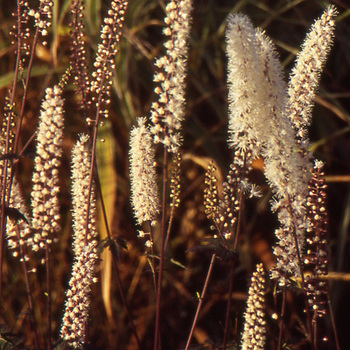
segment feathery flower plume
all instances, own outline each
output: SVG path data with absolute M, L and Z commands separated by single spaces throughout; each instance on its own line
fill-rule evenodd
M 131 200 L 135 216 L 140 224 L 148 220 L 152 221 L 159 212 L 160 205 L 157 184 L 157 179 L 155 167 L 155 157 L 152 137 L 149 130 L 145 124 L 145 118 L 137 118 L 138 125 L 131 130 L 130 139 L 130 167 L 131 189 Z
M 60 164 L 60 157 L 62 152 L 63 130 L 64 126 L 63 109 L 63 100 L 61 97 L 62 89 L 55 85 L 54 88 L 47 88 L 40 115 L 40 120 L 38 129 L 36 155 L 34 162 L 34 170 L 32 179 L 33 183 L 33 187 L 31 195 L 32 215 L 32 228 L 35 230 L 33 248 L 35 251 L 44 246 L 44 241 L 51 243 L 54 234 L 60 230 L 59 220 L 60 218 L 58 198 L 59 188 L 58 168 Z
M 98 50 L 94 64 L 95 70 L 92 74 L 93 79 L 91 81 L 90 89 L 93 94 L 92 101 L 94 100 L 97 112 L 96 120 L 92 122 L 91 118 L 87 120 L 88 124 L 92 123 L 98 121 L 100 116 L 108 117 L 108 110 L 104 109 L 110 104 L 110 98 L 109 100 L 111 86 L 113 83 L 112 78 L 115 67 L 115 57 L 118 51 L 117 46 L 119 42 L 124 21 L 124 17 L 128 3 L 128 1 L 118 0 L 113 0 L 111 3 L 111 7 L 106 18 L 104 18 L 104 23 L 101 27 L 101 32 L 100 34 L 101 42 L 98 46 Z
M 72 151 L 72 204 L 73 228 L 74 232 L 73 239 L 73 250 L 75 255 L 69 287 L 66 293 L 65 311 L 62 322 L 61 331 L 61 337 L 75 348 L 81 347 L 85 340 L 88 315 L 90 304 L 90 294 L 91 284 L 95 282 L 94 271 L 98 258 L 97 249 L 96 210 L 96 202 L 94 192 L 89 197 L 89 178 L 91 163 L 91 158 L 89 150 L 87 146 L 88 136 L 83 134 L 80 137 Z M 89 216 L 89 222 L 86 224 L 87 214 L 87 209 L 89 200 L 91 202 Z M 86 235 L 86 229 L 89 231 Z
M 188 46 L 187 42 L 189 37 L 192 4 L 192 0 L 183 0 L 175 1 L 171 0 L 166 7 L 166 16 L 164 20 L 167 26 L 163 31 L 163 34 L 171 38 L 164 44 L 167 53 L 162 57 L 156 60 L 155 65 L 160 71 L 154 75 L 154 80 L 159 85 L 154 89 L 158 97 L 158 101 L 152 104 L 151 113 L 151 120 L 153 124 L 151 131 L 154 135 L 154 143 L 162 142 L 171 152 L 176 152 L 181 144 L 180 130 L 184 116 L 184 109 L 185 99 L 184 95 L 188 50 Z
M 228 142 L 231 147 L 239 151 L 243 154 L 248 150 L 252 152 L 253 159 L 257 156 L 260 149 L 263 138 L 259 130 L 264 130 L 263 121 L 257 117 L 257 109 L 262 103 L 261 90 L 264 88 L 262 83 L 263 79 L 262 64 L 261 60 L 258 54 L 258 48 L 255 35 L 255 31 L 250 20 L 247 16 L 238 14 L 234 15 L 230 15 L 227 21 L 226 39 L 227 43 L 228 70 L 229 106 L 229 135 Z M 259 122 L 259 129 L 257 126 Z
M 242 336 L 241 347 L 242 350 L 264 350 L 265 341 L 266 323 L 264 319 L 265 314 L 264 310 L 265 306 L 265 283 L 263 266 L 262 264 L 258 264 L 254 273 L 251 279 L 251 285 L 248 292 L 247 308 L 244 316 L 245 320 L 244 327 L 244 331 Z
M 97 237 L 96 224 L 96 201 L 94 189 L 93 191 L 92 189 L 91 198 L 88 197 L 90 180 L 91 156 L 87 144 L 89 136 L 82 134 L 77 142 L 72 151 L 72 212 L 74 236 L 73 237 L 73 250 L 76 256 L 80 255 L 86 243 L 91 241 Z M 89 222 L 87 227 L 86 223 L 88 204 L 90 200 Z M 86 234 L 86 228 L 88 231 Z
M 288 112 L 286 88 L 283 78 L 282 68 L 271 40 L 258 29 L 256 33 L 259 49 L 259 54 L 263 62 L 265 82 L 265 88 L 267 101 L 266 105 L 270 104 L 270 114 L 275 132 L 274 136 L 269 135 L 262 150 L 262 154 L 265 160 L 265 175 L 271 186 L 274 193 L 273 204 L 273 210 L 277 211 L 281 227 L 276 230 L 277 245 L 274 249 L 274 253 L 277 259 L 276 268 L 272 276 L 278 278 L 281 286 L 287 284 L 286 277 L 301 277 L 301 261 L 298 257 L 302 255 L 305 238 L 305 201 L 310 175 L 310 166 L 307 158 L 301 157 L 290 121 L 287 116 Z
M 288 89 L 289 99 L 290 118 L 293 124 L 297 137 L 299 143 L 305 152 L 308 148 L 307 131 L 311 118 L 311 113 L 320 79 L 321 73 L 330 50 L 333 43 L 335 24 L 334 18 L 337 14 L 336 8 L 332 5 L 327 7 L 323 14 L 312 26 L 302 45 L 301 50 L 297 57 L 295 65 L 291 73 Z
M 252 159 L 261 154 L 265 161 L 265 175 L 274 193 L 274 210 L 278 209 L 278 217 L 282 227 L 276 233 L 280 246 L 274 250 L 278 260 L 276 270 L 282 272 L 278 276 L 282 285 L 286 283 L 283 275 L 291 275 L 295 277 L 300 277 L 300 263 L 298 250 L 302 248 L 304 239 L 304 209 L 303 205 L 306 197 L 309 178 L 305 171 L 306 166 L 297 152 L 297 146 L 291 124 L 287 117 L 286 88 L 282 78 L 282 68 L 271 42 L 261 30 L 255 30 L 247 16 L 235 15 L 228 18 L 227 33 L 228 75 L 229 93 L 229 145 L 235 149 L 236 156 L 240 154 L 243 161 L 248 153 Z
M 310 167 L 307 160 L 301 159 L 298 153 L 299 148 L 296 143 L 293 129 L 290 121 L 287 116 L 288 110 L 286 85 L 283 79 L 283 70 L 272 42 L 261 30 L 257 29 L 256 34 L 259 50 L 258 52 L 262 60 L 264 79 L 263 85 L 266 96 L 266 100 L 265 104 L 268 109 L 267 114 L 269 115 L 272 126 L 270 130 L 276 134 L 271 135 L 267 134 L 265 138 L 265 144 L 262 150 L 262 154 L 265 159 L 265 173 L 273 188 L 278 197 L 283 198 L 285 190 L 284 186 L 289 185 L 287 191 L 291 197 L 307 193 L 307 186 L 310 179 L 309 173 Z M 286 185 L 286 179 L 288 179 L 288 183 Z
M 301 263 L 303 259 L 306 228 L 309 226 L 308 219 L 305 215 L 305 199 L 308 195 L 308 187 L 311 177 L 311 171 L 309 162 L 307 128 L 310 122 L 312 107 L 319 81 L 319 77 L 332 43 L 334 28 L 334 22 L 333 18 L 336 14 L 335 7 L 329 6 L 321 18 L 314 23 L 302 46 L 302 50 L 298 56 L 296 65 L 291 74 L 288 90 L 289 98 L 287 104 L 286 111 L 295 131 L 297 148 L 295 146 L 294 157 L 287 157 L 293 160 L 289 169 L 289 173 L 283 174 L 285 181 L 280 182 L 285 190 L 280 199 L 276 198 L 274 206 L 279 210 L 279 219 L 282 225 L 275 233 L 278 239 L 277 246 L 273 249 L 277 259 L 276 270 L 272 272 L 272 277 L 279 278 L 279 285 L 287 284 L 285 277 L 290 275 L 301 279 Z M 277 174 L 275 165 L 266 164 L 266 176 L 271 180 L 270 174 Z M 288 162 L 284 163 L 289 166 Z

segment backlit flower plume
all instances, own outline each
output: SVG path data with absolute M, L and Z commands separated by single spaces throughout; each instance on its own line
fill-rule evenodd
M 32 215 L 32 227 L 35 231 L 33 250 L 43 246 L 44 241 L 49 244 L 60 229 L 59 221 L 60 217 L 58 196 L 59 190 L 59 173 L 60 157 L 62 152 L 63 132 L 64 123 L 63 112 L 63 100 L 61 97 L 62 90 L 57 86 L 46 89 L 46 95 L 42 105 L 39 127 L 37 137 L 37 143 L 36 156 L 34 162 L 34 170 L 32 179 L 33 183 L 33 187 L 31 195 Z
M 73 237 L 73 241 L 74 261 L 72 269 L 72 274 L 66 294 L 65 310 L 62 322 L 61 331 L 61 337 L 75 348 L 80 348 L 85 341 L 86 330 L 89 313 L 91 284 L 96 280 L 94 272 L 98 257 L 97 253 L 96 204 L 95 195 L 93 189 L 90 197 L 89 190 L 90 183 L 89 179 L 91 162 L 91 158 L 88 146 L 88 136 L 83 134 L 80 137 L 72 151 L 72 206 L 73 228 L 74 232 Z M 89 216 L 87 216 L 88 205 L 90 201 Z
M 310 225 L 306 216 L 306 199 L 308 195 L 308 188 L 311 178 L 310 154 L 308 152 L 308 137 L 307 128 L 310 124 L 311 114 L 316 92 L 319 82 L 319 77 L 332 43 L 335 23 L 333 18 L 337 13 L 334 7 L 330 5 L 323 14 L 313 25 L 303 44 L 295 66 L 292 72 L 288 88 L 289 99 L 286 110 L 293 126 L 295 131 L 297 147 L 294 148 L 293 166 L 289 167 L 289 172 L 285 178 L 285 191 L 281 198 L 275 201 L 275 207 L 279 212 L 279 219 L 282 225 L 276 232 L 278 240 L 274 250 L 277 260 L 276 270 L 272 273 L 272 277 L 278 277 L 280 286 L 287 283 L 283 275 L 301 278 L 301 263 L 303 259 L 306 228 Z M 266 164 L 266 173 L 277 173 L 273 166 L 270 170 Z M 297 166 L 298 159 L 302 162 Z M 298 176 L 295 169 L 299 169 Z M 295 245 L 297 239 L 298 246 Z
M 155 143 L 162 142 L 172 152 L 177 150 L 181 143 L 180 129 L 184 118 L 184 110 L 185 100 L 184 93 L 187 63 L 188 49 L 188 41 L 190 30 L 190 25 L 192 4 L 192 0 L 181 0 L 177 1 L 170 1 L 166 7 L 166 16 L 164 20 L 167 26 L 163 32 L 169 39 L 164 45 L 166 49 L 166 55 L 156 60 L 155 64 L 158 70 L 154 77 L 154 81 L 158 83 L 155 91 L 158 96 L 158 101 L 152 104 L 151 113 L 151 120 L 153 124 L 151 131 L 154 135 L 154 139 Z
M 80 137 L 72 151 L 72 207 L 73 228 L 74 232 L 73 239 L 73 249 L 76 256 L 79 256 L 87 242 L 90 242 L 97 238 L 96 221 L 96 201 L 94 189 L 92 188 L 91 196 L 89 196 L 91 157 L 88 147 L 88 136 L 83 134 Z M 88 205 L 90 201 L 89 212 L 89 217 L 87 215 Z M 89 222 L 87 223 L 87 218 L 89 218 Z
M 266 117 L 258 113 L 258 109 L 265 101 L 262 100 L 265 94 L 262 94 L 264 87 L 263 80 L 262 61 L 258 53 L 258 47 L 255 34 L 255 30 L 250 20 L 247 16 L 237 14 L 229 16 L 227 23 L 226 39 L 227 43 L 228 70 L 229 104 L 229 137 L 228 142 L 231 148 L 240 150 L 244 153 L 250 150 L 254 151 L 253 157 L 256 157 L 262 145 L 262 125 Z
M 289 98 L 290 118 L 296 131 L 297 138 L 304 150 L 307 150 L 308 145 L 307 134 L 307 129 L 311 121 L 311 113 L 320 79 L 320 75 L 323 69 L 326 60 L 333 43 L 335 24 L 334 18 L 337 14 L 335 6 L 329 6 L 322 15 L 312 26 L 302 45 L 300 53 L 298 54 L 296 62 L 291 74 L 288 89 Z
M 131 189 L 131 201 L 134 211 L 135 217 L 137 218 L 139 225 L 146 221 L 153 221 L 160 208 L 157 184 L 157 178 L 155 168 L 155 162 L 152 137 L 149 130 L 145 124 L 145 118 L 138 118 L 138 125 L 131 130 L 130 143 L 130 167 Z
M 283 80 L 283 71 L 272 43 L 268 37 L 259 29 L 255 30 L 248 17 L 237 14 L 229 17 L 227 27 L 228 82 L 229 88 L 229 144 L 235 151 L 235 156 L 240 154 L 242 158 L 249 152 L 253 158 L 260 155 L 264 158 L 265 168 L 265 175 L 274 193 L 273 204 L 273 210 L 277 212 L 280 223 L 280 228 L 276 230 L 277 242 L 274 252 L 277 258 L 277 265 L 272 277 L 279 278 L 279 285 L 286 285 L 286 276 L 301 277 L 301 256 L 305 238 L 305 231 L 307 224 L 305 218 L 305 199 L 308 193 L 308 187 L 311 176 L 311 169 L 308 157 L 303 157 L 303 153 L 296 140 L 295 133 L 290 116 L 290 107 L 286 85 Z M 302 69 L 307 72 L 311 69 L 306 66 Z M 322 25 L 327 26 L 327 19 Z M 330 13 L 335 12 L 332 7 Z
M 98 257 L 96 247 L 95 245 L 90 243 L 82 249 L 80 255 L 75 257 L 72 269 L 72 274 L 66 294 L 65 310 L 60 333 L 62 338 L 75 348 L 81 348 L 85 340 L 86 335 L 90 304 L 91 297 L 90 299 L 91 284 L 95 281 L 94 272 Z

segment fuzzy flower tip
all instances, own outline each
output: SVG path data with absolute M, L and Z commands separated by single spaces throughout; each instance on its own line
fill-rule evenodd
M 251 279 L 251 285 L 248 292 L 247 308 L 243 318 L 245 318 L 244 331 L 242 336 L 241 349 L 244 350 L 264 350 L 265 341 L 266 323 L 264 319 L 265 315 L 264 309 L 265 305 L 265 300 L 264 293 L 265 285 L 264 272 L 262 264 L 258 264 L 254 273 Z
M 307 128 L 310 123 L 312 109 L 322 70 L 333 42 L 335 23 L 334 18 L 337 14 L 335 6 L 329 6 L 322 15 L 312 26 L 302 45 L 300 53 L 298 54 L 295 66 L 292 71 L 288 88 L 290 111 L 290 118 L 296 131 L 298 138 L 302 144 L 307 136 Z
M 60 228 L 59 221 L 60 217 L 58 196 L 59 190 L 59 172 L 60 158 L 62 151 L 64 121 L 63 114 L 63 100 L 61 97 L 62 90 L 57 86 L 46 89 L 46 95 L 42 105 L 38 130 L 36 156 L 34 162 L 33 183 L 33 187 L 31 195 L 32 215 L 32 226 L 35 231 L 33 249 L 37 249 L 43 245 L 43 241 L 50 243 L 53 239 L 52 235 L 58 232 Z
M 258 48 L 255 35 L 255 30 L 249 18 L 240 14 L 229 16 L 227 23 L 226 37 L 227 45 L 228 69 L 229 105 L 229 138 L 228 142 L 231 147 L 240 150 L 244 153 L 251 149 L 255 151 L 253 156 L 256 156 L 261 146 L 261 138 L 256 127 L 257 121 L 257 108 L 262 102 L 259 86 L 263 80 L 262 67 L 261 60 L 258 54 Z
M 155 90 L 158 97 L 158 101 L 152 104 L 151 113 L 151 120 L 153 124 L 151 131 L 154 135 L 154 143 L 162 142 L 170 152 L 176 152 L 181 144 L 180 130 L 184 114 L 185 97 L 184 95 L 188 50 L 187 44 L 189 36 L 192 4 L 192 0 L 181 0 L 179 1 L 170 1 L 166 7 L 166 16 L 164 20 L 167 26 L 162 33 L 170 38 L 164 45 L 166 49 L 166 54 L 162 57 L 156 60 L 155 65 L 158 71 L 154 76 L 154 80 L 158 85 Z
M 97 237 L 96 222 L 96 202 L 95 193 L 92 187 L 92 190 L 91 196 L 89 196 L 91 161 L 91 156 L 87 145 L 88 137 L 87 135 L 82 134 L 76 144 L 72 151 L 72 208 L 73 228 L 74 232 L 73 249 L 76 256 L 79 256 L 87 241 L 89 242 Z M 87 215 L 88 205 L 90 201 L 89 217 Z M 88 217 L 90 222 L 87 222 Z
M 132 129 L 130 141 L 130 167 L 131 189 L 131 200 L 135 216 L 140 224 L 148 220 L 152 221 L 157 213 L 159 212 L 159 198 L 157 186 L 157 179 L 155 167 L 155 158 L 154 151 L 152 147 L 153 144 L 152 137 L 149 130 L 145 124 L 145 118 L 138 118 L 138 125 Z

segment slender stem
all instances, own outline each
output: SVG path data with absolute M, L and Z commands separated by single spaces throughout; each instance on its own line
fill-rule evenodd
M 39 32 L 38 28 L 37 27 L 34 37 L 31 49 L 30 58 L 27 71 L 27 76 L 24 85 L 24 89 L 23 93 L 22 102 L 19 118 L 18 126 L 17 127 L 15 140 L 14 147 L 14 153 L 18 153 L 17 152 L 19 141 L 19 137 L 24 117 L 24 114 L 27 98 L 30 76 L 34 60 L 36 47 L 38 42 Z
M 2 215 L 0 223 L 0 301 L 2 294 L 2 278 L 4 253 L 5 231 L 6 220 L 6 216 L 4 215 L 6 206 L 7 182 L 7 177 L 8 160 L 5 159 L 3 166 L 3 175 L 1 180 L 3 192 L 1 198 L 1 211 Z M 12 88 L 10 100 L 10 107 L 13 105 L 16 92 L 17 81 L 19 72 L 19 68 L 21 59 L 21 39 L 22 41 L 21 33 L 22 25 L 20 17 L 21 9 L 21 4 L 20 0 L 17 0 L 17 47 L 16 64 L 14 76 L 14 79 L 12 83 Z M 6 144 L 5 154 L 9 152 L 9 140 L 10 134 L 9 132 L 10 128 L 11 118 L 10 113 L 7 117 Z M 9 113 L 11 112 L 9 111 L 6 112 Z
M 149 222 L 149 229 L 151 244 L 151 251 L 152 257 L 147 257 L 147 260 L 150 266 L 152 273 L 154 289 L 155 298 L 157 298 L 157 273 L 155 267 L 155 261 L 154 242 L 154 236 L 152 231 L 152 227 Z
M 50 270 L 50 250 L 49 245 L 50 244 L 46 243 L 45 256 L 46 254 L 46 270 L 47 290 L 47 310 L 48 330 L 48 337 L 47 342 L 48 340 L 47 349 L 51 350 L 52 346 L 51 344 L 52 330 L 52 310 L 51 291 Z
M 167 182 L 168 182 L 167 178 L 168 166 L 167 168 L 168 162 L 168 151 L 166 146 L 164 149 L 164 157 L 163 180 L 163 185 L 162 208 L 162 216 L 161 239 L 161 244 L 160 259 L 158 277 L 156 308 L 155 336 L 154 343 L 154 350 L 158 350 L 159 346 L 160 330 L 160 316 L 161 300 L 162 284 L 163 274 L 165 255 L 165 244 L 167 231 L 166 228 L 166 216 L 167 194 Z
M 313 320 L 312 318 L 313 330 L 313 337 L 314 349 L 317 350 L 318 350 L 317 341 L 317 315 L 314 315 Z
M 112 35 L 108 42 L 107 46 L 104 50 L 105 54 L 102 61 L 100 63 L 101 68 L 103 71 L 102 77 L 99 78 L 99 86 L 97 91 L 99 91 L 97 96 L 95 117 L 93 121 L 92 141 L 91 152 L 91 159 L 90 180 L 88 194 L 89 198 L 91 198 L 93 179 L 94 168 L 96 167 L 96 147 L 98 131 L 98 127 L 100 122 L 100 118 L 103 114 L 103 105 L 104 107 L 103 99 L 106 93 L 108 94 L 108 80 L 108 74 L 110 73 L 108 67 L 108 62 L 112 59 L 108 53 L 110 53 L 112 49 L 111 49 L 114 39 Z M 87 244 L 88 230 L 91 202 L 89 199 L 87 207 L 86 219 L 85 232 L 85 241 Z
M 284 290 L 282 296 L 282 307 L 279 322 L 279 333 L 277 350 L 280 350 L 282 345 L 283 329 L 284 322 L 283 321 L 285 312 L 286 302 L 286 290 Z
M 223 350 L 226 350 L 226 347 L 228 335 L 230 319 L 230 315 L 232 300 L 233 287 L 234 283 L 234 278 L 235 260 L 232 260 L 231 264 L 230 275 L 230 281 L 228 299 L 225 322 L 224 334 L 223 343 Z M 234 240 L 233 249 L 236 250 L 238 245 L 238 239 L 241 227 L 242 212 L 243 204 L 243 193 L 240 189 L 239 192 L 239 205 L 237 222 L 235 236 Z M 242 171 L 245 172 L 246 170 L 246 158 L 244 158 L 244 163 Z
M 293 235 L 297 253 L 298 261 L 301 279 L 302 289 L 302 291 L 305 297 L 305 306 L 307 319 L 308 335 L 312 348 L 313 349 L 315 349 L 315 345 L 313 341 L 312 329 L 312 324 L 309 306 L 307 300 L 307 298 L 305 284 L 304 274 L 303 274 L 301 257 L 297 236 L 295 224 L 294 225 Z M 291 213 L 291 214 L 293 218 L 293 214 Z
M 5 233 L 6 217 L 5 213 L 6 203 L 5 205 L 6 199 L 6 189 L 5 187 L 2 194 L 1 201 L 1 213 L 2 213 L 0 221 L 1 228 L 0 243 L 0 301 L 2 298 L 2 279 L 3 265 L 4 253 Z M 1 180 L 4 188 L 6 183 L 6 178 L 7 160 L 5 160 L 5 164 L 4 171 L 3 179 Z
M 131 311 L 124 292 L 120 278 L 119 270 L 117 260 L 117 253 L 114 246 L 110 245 L 110 249 L 112 257 L 112 261 L 118 287 L 121 297 L 123 303 L 125 307 L 131 328 L 136 340 L 139 349 L 141 350 L 141 344 L 133 320 Z M 96 168 L 96 182 L 100 198 L 101 209 L 102 209 L 104 223 L 109 241 L 113 240 L 112 239 L 108 222 L 106 210 L 102 194 L 101 186 L 98 174 L 97 165 Z
M 216 254 L 213 254 L 211 259 L 206 278 L 201 295 L 200 296 L 199 301 L 197 307 L 196 314 L 195 314 L 191 329 L 186 345 L 185 350 L 188 350 L 194 331 L 198 318 L 199 314 L 207 289 L 214 264 L 216 256 Z
M 136 328 L 131 315 L 132 315 L 131 311 L 124 292 L 120 278 L 119 271 L 115 254 L 111 248 L 113 260 L 112 258 L 112 260 L 116 278 L 117 283 L 121 298 L 126 310 L 129 320 L 130 325 L 135 338 L 138 346 L 138 349 L 140 350 L 142 349 L 140 340 L 138 336 Z
M 235 259 L 234 261 L 233 259 L 231 263 L 230 276 L 230 283 L 229 287 L 228 300 L 226 310 L 225 325 L 223 343 L 222 350 L 227 350 L 226 349 L 228 334 L 230 319 L 230 314 L 232 302 L 232 297 L 234 281 Z
M 169 239 L 172 226 L 174 215 L 175 210 L 175 206 L 173 205 L 171 208 L 170 216 L 166 236 L 165 244 L 164 249 L 166 254 Z M 174 205 L 174 202 L 173 203 Z
M 39 349 L 38 340 L 37 328 L 34 314 L 34 310 L 32 297 L 32 293 L 29 279 L 27 263 L 26 258 L 26 254 L 23 246 L 19 244 L 20 254 L 22 257 L 24 274 L 26 282 L 27 294 L 29 307 L 30 315 L 30 321 L 31 327 L 33 331 L 34 341 L 34 346 L 36 350 Z M 21 233 L 17 232 L 17 237 L 19 241 L 20 238 L 20 234 Z
M 307 319 L 308 337 L 310 341 L 313 350 L 315 347 L 315 345 L 313 341 L 312 329 L 313 329 L 312 325 L 311 316 L 306 294 L 305 282 L 302 265 L 301 255 L 298 240 L 297 234 L 296 219 L 294 214 L 292 210 L 292 201 L 289 195 L 287 195 L 288 203 L 288 211 L 290 216 L 293 220 L 294 224 L 294 228 L 292 233 L 293 235 L 294 242 L 296 249 L 298 262 L 299 272 L 301 279 L 301 281 L 302 291 L 305 297 L 305 307 Z
M 28 141 L 26 143 L 18 154 L 18 158 L 15 162 L 19 161 L 17 160 L 22 157 L 24 153 L 31 143 L 35 138 L 37 134 L 37 131 L 35 131 Z
M 328 298 L 328 304 L 330 315 L 332 326 L 334 334 L 336 345 L 336 349 L 339 350 L 340 350 L 340 347 L 338 335 L 336 327 L 335 319 L 333 311 L 331 299 L 330 300 L 329 294 L 327 294 Z
M 3 258 L 5 235 L 6 215 L 4 215 L 5 209 L 7 205 L 5 200 L 9 201 L 11 190 L 11 184 L 7 187 L 7 172 L 8 160 L 4 160 L 4 172 L 2 184 L 3 188 L 3 192 L 1 200 L 1 214 L 0 231 L 0 301 L 2 294 L 2 278 Z M 39 31 L 38 26 L 34 35 L 30 56 L 25 84 L 23 93 L 22 102 L 19 119 L 14 144 L 13 152 L 17 153 L 20 132 L 24 116 L 25 105 L 26 103 L 30 76 L 35 54 L 36 46 L 38 41 Z M 18 80 L 19 70 L 21 58 L 21 31 L 22 29 L 20 16 L 21 8 L 21 2 L 17 0 L 17 22 L 18 30 L 17 34 L 18 38 L 17 45 L 17 52 L 16 65 L 11 96 L 10 105 L 12 106 L 15 96 L 17 80 Z M 9 135 L 10 119 L 9 117 L 7 128 L 7 140 L 5 153 L 8 153 L 9 146 L 8 139 Z M 10 177 L 12 178 L 12 173 Z

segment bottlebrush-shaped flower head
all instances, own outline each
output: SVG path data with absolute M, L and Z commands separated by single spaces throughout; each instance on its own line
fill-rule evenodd
M 32 227 L 35 231 L 33 249 L 37 249 L 43 246 L 44 241 L 50 244 L 54 236 L 60 229 L 59 221 L 60 217 L 58 196 L 59 190 L 59 173 L 60 159 L 62 151 L 63 133 L 64 124 L 62 90 L 59 86 L 46 89 L 45 99 L 42 103 L 42 107 L 39 119 L 40 119 L 37 136 L 37 141 L 36 156 L 34 162 L 34 170 L 32 179 L 33 183 L 33 187 L 31 195 L 32 217 Z
M 138 118 L 138 125 L 131 130 L 130 143 L 130 150 L 129 154 L 130 158 L 131 199 L 131 201 L 135 216 L 139 224 L 141 224 L 146 221 L 153 221 L 160 208 L 157 184 L 157 177 L 155 167 L 155 156 L 153 146 L 153 140 L 150 132 L 145 123 L 145 118 Z
M 96 244 L 93 242 L 84 247 L 81 251 L 80 255 L 75 257 L 72 269 L 72 274 L 66 294 L 65 310 L 62 322 L 60 334 L 62 338 L 75 348 L 81 348 L 85 340 L 88 321 L 91 296 L 90 298 L 91 284 L 95 282 L 94 271 L 98 257 L 96 249 Z
M 322 15 L 312 26 L 302 45 L 301 50 L 297 57 L 295 65 L 291 73 L 288 89 L 289 98 L 290 118 L 295 129 L 298 140 L 301 146 L 306 150 L 308 146 L 307 134 L 308 135 L 307 129 L 311 120 L 311 114 L 316 94 L 320 81 L 320 76 L 333 43 L 335 24 L 334 18 L 337 14 L 335 6 L 329 6 Z
M 91 79 L 90 88 L 92 96 L 97 112 L 95 121 L 87 120 L 88 124 L 98 121 L 101 116 L 108 117 L 108 111 L 106 108 L 110 102 L 110 90 L 113 83 L 112 79 L 115 68 L 115 57 L 118 51 L 117 47 L 119 43 L 121 36 L 128 2 L 121 0 L 113 0 L 107 17 L 104 20 L 104 24 L 102 25 L 100 34 L 101 42 L 98 46 L 98 50 L 94 64 L 95 70 L 92 74 L 93 79 Z
M 72 208 L 73 230 L 73 249 L 76 256 L 79 256 L 85 245 L 93 240 L 97 238 L 96 219 L 97 212 L 96 209 L 96 201 L 94 188 L 91 189 L 91 193 L 89 193 L 90 183 L 91 161 L 91 156 L 88 147 L 88 136 L 83 134 L 82 134 L 74 147 L 72 151 Z
M 265 347 L 266 320 L 264 319 L 265 315 L 265 296 L 264 298 L 265 290 L 265 283 L 264 272 L 262 264 L 258 264 L 254 273 L 251 279 L 251 285 L 248 292 L 247 308 L 244 317 L 245 321 L 241 344 L 241 350 L 263 350 Z
M 158 97 L 158 101 L 152 104 L 151 113 L 151 120 L 153 124 L 151 131 L 154 135 L 154 139 L 155 143 L 161 142 L 172 152 L 176 152 L 181 143 L 180 129 L 184 118 L 185 92 L 184 93 L 188 50 L 188 41 L 190 30 L 190 25 L 192 4 L 192 0 L 181 0 L 177 1 L 170 1 L 166 7 L 166 16 L 164 20 L 167 26 L 163 31 L 164 35 L 171 37 L 164 45 L 166 49 L 166 55 L 156 60 L 155 65 L 159 71 L 154 75 L 154 80 L 158 85 L 155 90 Z

